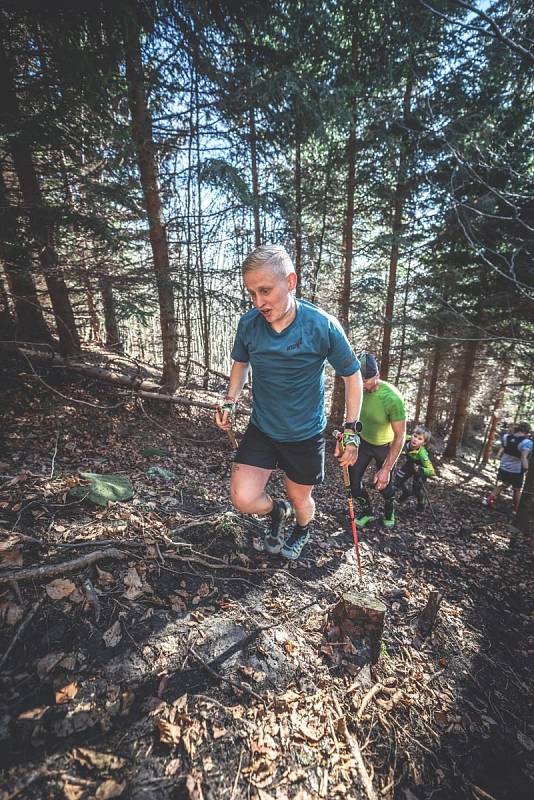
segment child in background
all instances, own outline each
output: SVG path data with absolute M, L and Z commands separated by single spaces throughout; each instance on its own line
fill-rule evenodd
M 417 511 L 423 511 L 425 506 L 424 483 L 427 478 L 435 475 L 435 471 L 429 456 L 426 446 L 431 437 L 431 432 L 422 426 L 417 426 L 407 438 L 401 453 L 405 459 L 396 473 L 395 482 L 396 489 L 401 489 L 400 502 L 404 502 L 412 495 L 417 498 Z M 412 477 L 412 491 L 407 490 L 406 483 Z

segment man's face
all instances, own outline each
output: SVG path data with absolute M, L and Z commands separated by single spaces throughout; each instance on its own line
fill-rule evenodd
M 410 441 L 410 447 L 413 449 L 418 449 L 425 444 L 425 438 L 422 434 L 416 433 L 412 433 Z
M 379 374 L 378 374 L 370 378 L 363 380 L 363 387 L 365 392 L 373 392 L 377 390 L 379 385 Z
M 293 298 L 292 291 L 296 285 L 296 274 L 292 273 L 282 278 L 266 266 L 247 273 L 244 278 L 245 285 L 254 306 L 263 316 L 268 323 L 272 324 L 282 320 L 291 310 L 293 306 Z

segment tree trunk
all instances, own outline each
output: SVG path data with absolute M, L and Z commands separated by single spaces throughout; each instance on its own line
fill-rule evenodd
M 254 236 L 255 248 L 259 247 L 261 243 L 260 208 L 259 183 L 258 172 L 257 147 L 257 136 L 255 118 L 255 110 L 253 106 L 249 110 L 249 130 L 250 144 L 251 166 L 252 188 L 253 215 L 254 221 Z
M 402 317 L 401 334 L 401 338 L 399 352 L 399 357 L 395 382 L 396 387 L 400 381 L 405 355 L 406 325 L 407 317 L 407 310 L 411 272 L 411 252 L 410 254 L 407 268 L 405 284 Z
M 5 340 L 9 340 L 13 338 L 15 334 L 15 322 L 11 314 L 7 293 L 2 279 L 0 277 L 0 336 Z
M 159 302 L 163 360 L 163 385 L 172 393 L 176 388 L 178 381 L 178 372 L 175 361 L 176 349 L 176 327 L 174 295 L 169 258 L 168 242 L 162 216 L 162 208 L 154 143 L 152 133 L 152 122 L 146 99 L 139 30 L 133 18 L 129 15 L 125 20 L 125 39 L 126 73 L 131 121 L 132 134 L 135 145 L 145 206 L 147 213 L 155 276 Z
M 444 353 L 441 343 L 438 338 L 435 344 L 431 375 L 429 380 L 428 395 L 425 419 L 425 427 L 432 431 L 436 421 L 436 401 L 437 387 L 440 368 L 443 359 Z M 441 332 L 441 328 L 438 328 L 438 336 Z
M 424 393 L 425 386 L 427 382 L 427 378 L 428 364 L 426 358 L 420 375 L 417 393 L 416 397 L 416 401 L 414 413 L 414 420 L 415 424 L 419 424 Z
M 301 143 L 297 139 L 295 155 L 295 173 L 294 177 L 295 185 L 295 269 L 297 276 L 297 284 L 296 293 L 297 297 L 302 297 L 302 287 L 301 283 L 302 279 L 302 176 L 301 153 Z
M 326 228 L 327 214 L 329 207 L 329 193 L 331 181 L 332 169 L 332 154 L 330 150 L 327 159 L 325 179 L 325 183 L 323 191 L 323 202 L 321 226 L 319 241 L 318 255 L 313 274 L 310 301 L 314 304 L 316 301 L 319 278 L 322 266 L 322 258 Z
M 80 350 L 80 343 L 68 291 L 55 249 L 53 225 L 42 194 L 31 151 L 25 137 L 21 131 L 21 116 L 14 81 L 8 56 L 0 44 L 0 72 L 2 76 L 0 83 L 0 113 L 7 119 L 8 130 L 12 131 L 8 138 L 9 146 L 34 240 L 37 247 L 39 259 L 50 297 L 59 336 L 60 350 L 63 355 L 70 355 Z
M 404 133 L 400 146 L 399 162 L 393 207 L 392 230 L 392 239 L 386 300 L 380 368 L 381 377 L 386 381 L 389 375 L 391 335 L 393 323 L 394 306 L 400 245 L 400 237 L 402 230 L 402 218 L 406 195 L 406 181 L 408 165 L 408 144 Z M 410 109 L 410 105 L 413 88 L 413 80 L 410 76 L 407 81 L 403 102 L 403 117 L 406 122 Z
M 483 464 L 487 464 L 491 455 L 493 443 L 498 422 L 498 413 L 501 407 L 505 392 L 510 368 L 510 362 L 506 361 L 503 370 L 499 387 L 496 394 L 491 418 L 481 459 Z
M 346 209 L 342 235 L 342 265 L 341 288 L 338 317 L 345 331 L 349 336 L 350 328 L 350 298 L 352 274 L 353 248 L 353 230 L 355 211 L 356 165 L 356 152 L 357 148 L 355 119 L 352 118 L 346 150 L 347 168 L 346 191 Z M 336 425 L 342 422 L 344 411 L 344 386 L 343 379 L 337 374 L 335 377 L 330 416 L 331 424 Z
M 455 407 L 455 412 L 452 427 L 444 453 L 444 458 L 455 458 L 466 420 L 471 386 L 478 346 L 478 341 L 474 340 L 466 343 L 462 360 L 464 365 L 461 382 Z
M 16 209 L 10 204 L 6 184 L 0 171 L 0 205 L 3 223 L 2 228 L 2 241 L 0 241 L 0 259 L 4 265 L 9 291 L 13 300 L 16 318 L 13 333 L 17 340 L 39 342 L 49 344 L 53 342 L 44 318 L 31 271 L 31 263 L 30 256 L 19 232 L 19 228 L 16 217 Z
M 101 291 L 104 315 L 104 321 L 106 337 L 106 347 L 119 353 L 123 353 L 123 348 L 120 337 L 116 314 L 115 301 L 113 291 L 111 278 L 107 276 L 102 276 L 99 280 L 99 287 Z

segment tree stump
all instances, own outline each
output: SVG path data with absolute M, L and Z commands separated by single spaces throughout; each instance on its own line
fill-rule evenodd
M 434 627 L 439 610 L 443 597 L 443 596 L 438 590 L 431 590 L 429 596 L 427 603 L 425 607 L 418 618 L 417 627 L 418 632 L 423 638 L 427 637 Z
M 380 654 L 386 607 L 380 600 L 368 594 L 354 591 L 350 591 L 343 594 L 329 615 L 329 624 L 339 631 L 340 640 L 348 637 L 358 652 L 367 651 L 370 664 L 377 664 Z

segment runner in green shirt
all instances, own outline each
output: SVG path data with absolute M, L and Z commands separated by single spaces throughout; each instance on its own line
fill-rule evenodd
M 384 516 L 384 525 L 391 527 L 395 524 L 394 505 L 395 486 L 392 477 L 392 471 L 404 444 L 406 433 L 406 416 L 403 398 L 394 386 L 380 379 L 377 362 L 373 354 L 363 352 L 359 355 L 364 391 L 360 419 L 362 424 L 360 449 L 357 462 L 349 468 L 352 495 L 359 504 L 359 515 L 356 520 L 357 524 L 364 526 L 374 519 L 370 498 L 362 483 L 365 472 L 371 461 L 375 461 L 377 469 L 374 479 L 374 485 L 383 496 L 385 501 Z

